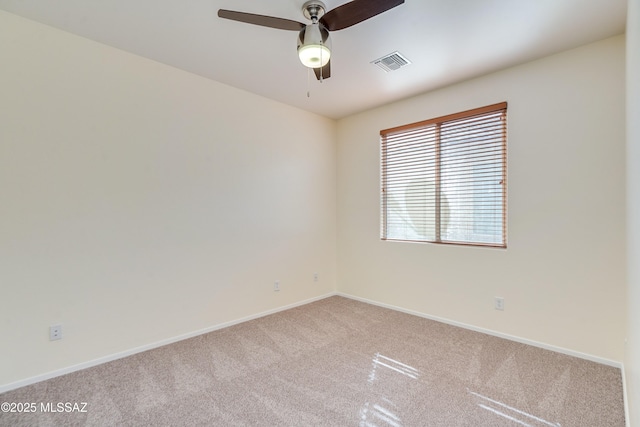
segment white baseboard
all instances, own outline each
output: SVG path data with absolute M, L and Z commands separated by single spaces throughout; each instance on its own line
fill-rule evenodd
M 335 291 L 321 296 L 308 299 L 252 315 L 199 330 L 138 347 L 113 354 L 39 375 L 7 384 L 0 385 L 0 393 L 2 393 L 43 381 L 63 375 L 81 370 L 116 360 L 149 350 L 211 332 L 245 322 L 304 305 L 336 295 Z
M 610 366 L 618 368 L 622 368 L 622 362 L 611 360 L 588 354 L 527 339 L 463 323 L 406 309 L 399 307 L 340 292 L 336 292 L 336 295 L 366 303 L 432 320 L 458 327 L 517 342 L 575 357 Z

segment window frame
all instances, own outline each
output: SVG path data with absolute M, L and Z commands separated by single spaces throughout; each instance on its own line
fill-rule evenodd
M 384 241 L 430 243 L 450 245 L 507 248 L 507 101 L 439 117 L 386 129 L 380 131 L 380 221 L 380 238 Z M 450 240 L 442 240 L 442 219 L 441 193 L 442 179 L 440 175 L 442 148 L 440 130 L 442 125 L 448 123 L 501 112 L 502 127 L 501 148 L 502 159 L 501 166 L 502 178 L 500 184 L 502 188 L 501 201 L 502 201 L 501 242 L 497 243 L 485 242 Z M 430 126 L 435 126 L 435 137 L 433 149 L 435 153 L 434 162 L 436 168 L 434 183 L 434 239 L 420 239 L 388 238 L 388 224 L 389 208 L 386 188 L 387 170 L 387 147 L 386 140 L 387 136 L 415 131 Z M 475 226 L 476 222 L 471 223 Z

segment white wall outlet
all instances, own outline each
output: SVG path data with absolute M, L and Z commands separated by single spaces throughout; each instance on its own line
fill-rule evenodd
M 280 289 L 280 281 L 275 281 L 274 284 L 274 291 L 279 291 Z
M 495 297 L 494 300 L 494 308 L 497 310 L 499 310 L 503 311 L 505 302 L 503 297 Z
M 62 325 L 51 325 L 49 328 L 49 337 L 50 341 L 58 340 L 62 339 Z
M 313 280 L 314 282 L 318 282 L 319 280 L 319 275 L 317 272 L 313 274 Z

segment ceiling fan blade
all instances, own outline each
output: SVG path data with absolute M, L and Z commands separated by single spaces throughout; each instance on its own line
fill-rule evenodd
M 391 9 L 404 3 L 404 0 L 354 0 L 329 11 L 319 20 L 328 30 L 333 31 L 344 29 L 359 23 Z
M 280 18 L 242 12 L 220 9 L 219 8 L 218 15 L 221 18 L 247 23 L 256 25 L 285 30 L 299 31 L 307 25 L 296 21 Z
M 315 68 L 313 69 L 317 79 L 319 80 L 323 80 L 328 78 L 331 76 L 330 67 L 331 62 L 330 59 L 324 67 Z

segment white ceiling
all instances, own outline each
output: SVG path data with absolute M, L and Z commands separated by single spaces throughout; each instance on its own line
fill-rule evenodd
M 290 19 L 306 23 L 301 11 L 302 0 L 0 0 L 0 9 L 260 95 L 331 118 L 339 118 L 383 104 L 594 41 L 624 33 L 626 17 L 626 0 L 405 0 L 404 4 L 355 26 L 332 33 L 332 77 L 321 83 L 299 62 L 296 52 L 296 33 L 225 20 L 217 17 L 217 10 L 221 8 Z M 386 73 L 369 62 L 397 50 L 413 63 L 394 72 Z M 344 4 L 346 0 L 323 0 L 329 10 Z

